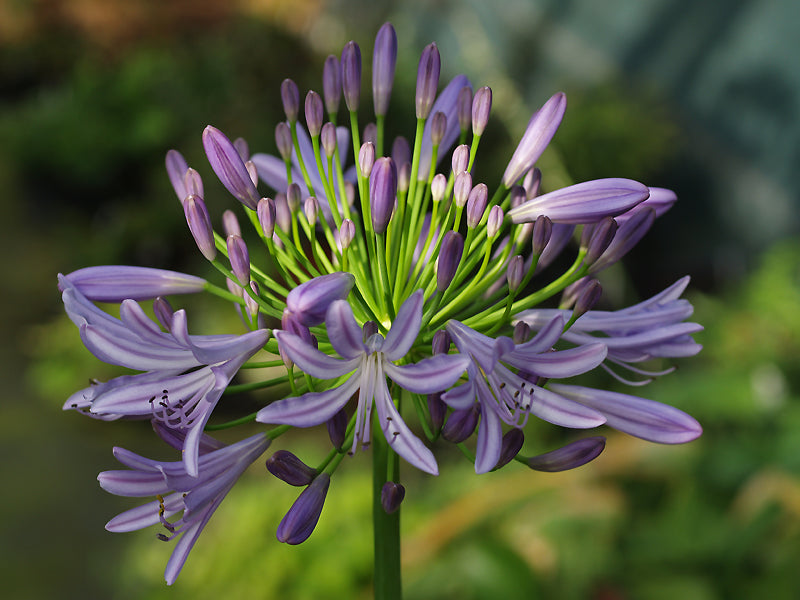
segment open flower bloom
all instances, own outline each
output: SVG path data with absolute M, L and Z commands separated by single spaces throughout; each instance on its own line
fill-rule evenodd
M 437 355 L 412 364 L 399 365 L 393 364 L 407 355 L 420 331 L 423 295 L 421 291 L 411 295 L 401 307 L 386 337 L 376 333 L 365 339 L 348 303 L 342 300 L 333 302 L 328 311 L 326 322 L 331 344 L 343 359 L 336 359 L 319 351 L 296 335 L 280 331 L 274 332 L 283 351 L 306 373 L 320 379 L 334 379 L 352 373 L 343 384 L 321 392 L 313 392 L 275 402 L 259 411 L 256 421 L 307 427 L 326 422 L 341 410 L 355 392 L 359 391 L 353 450 L 360 444 L 365 447 L 370 441 L 372 407 L 374 402 L 381 428 L 391 448 L 408 462 L 421 470 L 436 475 L 439 469 L 433 454 L 406 425 L 393 401 L 386 382 L 386 376 L 405 389 L 420 394 L 428 394 L 448 389 L 467 368 L 468 358 L 457 355 Z
M 475 468 L 477 473 L 485 473 L 494 468 L 500 458 L 504 423 L 513 427 L 523 427 L 530 413 L 551 423 L 572 428 L 589 428 L 602 425 L 606 419 L 599 413 L 531 382 L 537 378 L 565 378 L 584 373 L 598 366 L 606 356 L 606 348 L 601 342 L 565 351 L 551 351 L 563 328 L 563 320 L 557 316 L 537 337 L 523 344 L 515 344 L 510 338 L 502 337 L 496 340 L 471 329 L 454 319 L 448 322 L 447 329 L 460 353 L 471 358 L 468 368 L 469 381 L 442 394 L 442 400 L 455 409 L 465 409 L 477 401 L 480 405 L 481 420 L 479 426 Z M 524 369 L 525 378 L 508 367 Z
M 170 331 L 165 332 L 147 316 L 137 301 L 125 300 L 120 304 L 120 319 L 112 317 L 87 300 L 67 278 L 61 277 L 63 299 L 68 316 L 79 328 L 84 345 L 96 356 L 105 362 L 145 372 L 138 375 L 126 375 L 103 384 L 93 385 L 70 398 L 64 408 L 88 408 L 91 413 L 110 419 L 125 417 L 150 418 L 187 432 L 184 448 L 184 461 L 188 474 L 198 474 L 198 443 L 204 427 L 223 392 L 243 363 L 265 345 L 269 335 L 268 330 L 258 330 L 242 335 L 188 335 L 186 312 L 180 309 L 173 314 Z
M 166 462 L 148 459 L 122 448 L 114 448 L 114 457 L 131 470 L 106 471 L 99 474 L 98 479 L 102 488 L 115 495 L 134 497 L 157 497 L 153 501 L 120 514 L 107 523 L 106 529 L 113 532 L 129 532 L 161 523 L 171 535 L 158 535 L 164 541 L 180 537 L 167 564 L 164 577 L 169 585 L 175 581 L 199 535 L 221 502 L 242 474 L 269 447 L 270 439 L 262 433 L 225 447 L 204 434 L 201 446 L 210 449 L 199 457 L 198 472 L 194 475 L 187 473 L 184 461 Z M 180 518 L 173 520 L 169 519 L 180 513 Z

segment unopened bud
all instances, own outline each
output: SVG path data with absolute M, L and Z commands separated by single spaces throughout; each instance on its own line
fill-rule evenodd
M 427 395 L 427 402 L 429 414 L 433 431 L 437 432 L 442 429 L 447 411 L 447 405 L 441 398 L 441 392 Z
M 233 144 L 239 155 L 244 162 L 247 162 L 250 158 L 249 147 L 245 139 L 241 137 L 234 139 Z
M 439 173 L 440 174 L 435 175 L 432 181 L 431 186 L 431 195 L 433 202 L 437 203 L 442 200 L 446 191 L 447 185 L 447 178 L 443 174 Z
M 226 235 L 237 235 L 241 236 L 241 229 L 237 218 L 235 214 L 232 210 L 227 210 L 223 212 L 223 229 Z
M 204 192 L 202 180 L 200 175 L 194 168 L 188 168 L 184 177 L 184 181 L 186 192 L 186 196 L 190 195 L 194 195 L 202 197 L 204 196 Z
M 525 274 L 524 265 L 524 261 L 521 255 L 515 255 L 510 259 L 506 274 L 509 290 L 512 292 L 516 292 L 520 285 Z
M 348 423 L 348 417 L 344 408 L 343 408 L 327 421 L 327 428 L 330 440 L 335 448 L 341 448 L 345 441 L 346 435 L 346 430 Z
M 210 221 L 210 217 L 203 201 L 199 196 L 191 195 L 184 200 L 183 205 L 186 219 L 191 233 L 199 249 L 205 258 L 210 261 L 214 259 L 216 254 L 213 231 Z
M 546 215 L 540 215 L 533 224 L 532 241 L 532 251 L 534 255 L 539 256 L 547 245 L 552 234 L 552 222 Z
M 382 488 L 381 495 L 381 503 L 384 510 L 387 514 L 391 514 L 397 511 L 400 507 L 405 495 L 405 489 L 403 485 L 395 482 L 385 482 Z
M 480 413 L 477 402 L 470 407 L 453 411 L 444 426 L 442 432 L 442 437 L 447 440 L 453 443 L 460 443 L 464 441 L 472 435 L 478 423 Z
M 525 343 L 529 338 L 531 329 L 529 325 L 523 321 L 517 321 L 517 323 L 515 324 L 512 336 L 512 341 L 517 345 Z
M 372 142 L 367 142 L 361 145 L 359 153 L 359 166 L 363 177 L 369 178 L 371 174 L 375 160 L 375 147 Z
M 453 174 L 457 176 L 468 169 L 469 161 L 470 149 L 468 145 L 462 144 L 455 149 L 453 153 L 451 162 Z M 463 89 L 469 89 L 468 87 Z
M 229 192 L 249 208 L 255 210 L 260 197 L 243 161 L 229 139 L 219 130 L 209 125 L 203 132 L 203 143 L 206 154 L 214 172 Z
M 342 87 L 347 108 L 350 112 L 357 111 L 359 105 L 361 81 L 361 55 L 359 46 L 354 41 L 350 41 L 345 46 L 342 52 L 341 60 Z
M 249 284 L 250 278 L 250 266 L 249 255 L 246 244 L 242 237 L 237 235 L 229 235 L 227 238 L 227 246 L 229 259 L 233 273 L 241 286 L 245 286 Z
M 324 112 L 322 99 L 317 92 L 312 90 L 307 93 L 305 100 L 305 117 L 309 135 L 313 138 L 319 135 L 323 124 Z
M 243 296 L 247 310 L 251 317 L 255 317 L 259 311 L 259 305 L 257 301 L 246 292 Z M 254 281 L 250 281 L 250 288 L 255 296 L 259 297 L 260 294 L 258 284 Z
M 289 209 L 293 214 L 297 212 L 300 206 L 301 200 L 301 189 L 298 184 L 294 182 L 287 187 L 286 194 L 286 198 Z
M 513 428 L 504 434 L 502 439 L 501 446 L 500 456 L 494 469 L 499 469 L 507 464 L 517 456 L 523 445 L 524 441 L 524 434 L 519 428 Z
M 373 144 L 373 145 L 377 145 L 377 125 L 373 122 L 369 122 L 365 127 L 363 133 L 363 142 L 369 142 Z
M 615 220 L 610 216 L 604 218 L 597 223 L 590 225 L 585 225 L 582 233 L 581 242 L 581 248 L 586 249 L 586 255 L 584 259 L 584 264 L 589 265 L 593 264 L 606 250 L 612 242 L 616 233 L 618 226 Z
M 337 146 L 337 142 L 336 127 L 330 122 L 324 124 L 321 131 L 321 144 L 324 152 L 327 158 L 332 158 L 335 154 Z
M 305 486 L 311 483 L 317 475 L 317 471 L 306 464 L 294 454 L 286 450 L 277 450 L 266 462 L 266 467 L 271 474 L 290 485 L 298 487 Z
M 494 239 L 498 234 L 503 224 L 504 218 L 504 212 L 499 205 L 495 205 L 490 209 L 487 224 L 487 235 L 490 240 Z
M 397 39 L 395 30 L 390 23 L 385 23 L 377 33 L 373 54 L 373 65 L 372 80 L 374 111 L 376 116 L 381 116 L 387 114 L 393 84 L 397 59 Z
M 476 137 L 482 135 L 488 122 L 492 103 L 492 90 L 488 87 L 484 86 L 475 93 L 472 108 L 472 125 L 473 133 Z
M 342 249 L 347 249 L 351 244 L 355 236 L 355 223 L 350 219 L 345 218 L 342 222 L 339 233 L 339 241 Z
M 466 133 L 471 128 L 472 122 L 472 116 L 473 94 L 472 89 L 468 86 L 464 86 L 459 92 L 456 103 L 458 119 L 461 132 Z
M 437 275 L 437 290 L 442 293 L 450 285 L 460 263 L 463 251 L 464 243 L 463 237 L 457 232 L 448 230 L 443 239 L 437 262 L 436 277 Z
M 341 75 L 341 68 L 339 59 L 334 55 L 329 55 L 324 63 L 323 74 L 323 93 L 326 109 L 329 115 L 335 115 L 338 111 L 342 92 Z
M 526 190 L 526 199 L 529 200 L 538 196 L 541 186 L 541 181 L 542 175 L 541 171 L 537 166 L 528 171 L 523 179 L 522 187 Z
M 432 355 L 442 354 L 446 354 L 449 352 L 451 343 L 451 338 L 448 332 L 444 329 L 440 329 L 434 334 L 432 342 Z
M 265 237 L 270 240 L 274 234 L 274 230 L 276 219 L 276 206 L 274 201 L 269 198 L 261 198 L 257 206 L 257 216 Z
M 406 138 L 402 136 L 397 136 L 393 142 L 391 156 L 396 165 L 402 165 L 411 162 L 411 150 L 408 142 Z
M 395 204 L 398 186 L 397 173 L 394 162 L 391 158 L 381 157 L 375 162 L 370 179 L 370 209 L 373 229 L 378 235 L 385 232 L 391 217 Z
M 330 476 L 326 473 L 321 473 L 312 482 L 300 495 L 279 524 L 276 534 L 279 541 L 292 545 L 300 544 L 311 535 L 319 519 L 330 483 Z
M 548 472 L 559 472 L 579 467 L 591 461 L 601 454 L 605 446 L 606 439 L 602 436 L 595 436 L 575 441 L 553 451 L 526 459 L 527 466 L 534 470 Z
M 435 43 L 431 43 L 424 49 L 419 62 L 416 92 L 416 117 L 419 119 L 427 119 L 436 96 L 439 80 L 441 61 L 438 49 Z
M 469 195 L 472 190 L 472 178 L 469 172 L 463 171 L 455 177 L 453 192 L 454 197 L 454 201 L 457 207 L 462 208 L 466 205 Z
M 281 84 L 280 93 L 281 91 L 281 98 L 285 114 L 290 124 L 296 123 L 299 111 L 299 91 L 296 84 L 293 80 L 286 78 Z
M 466 208 L 467 208 L 467 224 L 469 228 L 474 229 L 479 223 L 483 216 L 488 199 L 488 187 L 483 183 L 478 183 L 471 191 L 468 197 Z
M 433 116 L 431 120 L 431 139 L 433 146 L 439 146 L 447 130 L 447 117 L 443 112 L 437 111 Z
M 308 222 L 312 227 L 316 225 L 319 208 L 319 204 L 316 198 L 310 195 L 304 202 L 304 214 Z

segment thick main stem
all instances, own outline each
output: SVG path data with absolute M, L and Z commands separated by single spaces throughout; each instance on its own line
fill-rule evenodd
M 388 468 L 391 457 L 387 443 L 380 428 L 376 426 L 373 436 L 373 516 L 374 538 L 374 600 L 398 600 L 402 599 L 400 555 L 400 509 L 388 515 L 382 506 L 381 499 L 382 488 L 387 479 Z

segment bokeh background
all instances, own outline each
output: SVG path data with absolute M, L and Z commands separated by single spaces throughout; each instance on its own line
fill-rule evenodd
M 278 522 L 296 494 L 255 465 L 214 516 L 175 586 L 166 589 L 161 575 L 172 545 L 158 543 L 152 531 L 113 536 L 103 523 L 135 502 L 106 495 L 95 482 L 96 472 L 116 467 L 110 449 L 117 444 L 152 456 L 152 435 L 145 423 L 99 423 L 60 410 L 65 397 L 92 377 L 106 379 L 116 373 L 86 352 L 61 310 L 54 275 L 88 265 L 126 263 L 206 273 L 163 169 L 165 150 L 177 147 L 204 176 L 215 218 L 236 202 L 212 184 L 199 139 L 208 122 L 233 136 L 246 136 L 252 149 L 274 151 L 273 127 L 280 118 L 279 81 L 292 76 L 302 91 L 320 88 L 322 60 L 352 38 L 361 44 L 367 78 L 374 34 L 386 19 L 397 28 L 400 53 L 389 128 L 394 133 L 410 131 L 417 57 L 424 45 L 436 39 L 443 57 L 443 80 L 461 72 L 494 90 L 494 112 L 479 158 L 479 176 L 493 185 L 533 110 L 560 88 L 570 99 L 566 117 L 544 161 L 576 181 L 614 175 L 675 189 L 681 200 L 629 257 L 602 278 L 610 302 L 642 300 L 688 272 L 705 351 L 642 393 L 689 411 L 705 425 L 704 437 L 685 447 L 658 447 L 610 431 L 608 449 L 595 462 L 574 472 L 550 475 L 512 468 L 477 478 L 464 460 L 439 448 L 443 474 L 437 480 L 409 473 L 403 525 L 404 576 L 407 598 L 711 599 L 800 598 L 800 243 L 796 237 L 800 212 L 800 72 L 797 68 L 800 4 L 792 0 L 532 0 L 401 2 L 298 0 L 0 0 L 0 204 L 2 211 L 0 470 L 0 583 L 7 598 L 370 598 L 371 540 L 368 457 L 350 459 L 335 477 L 320 526 L 302 547 L 281 546 L 273 537 Z M 218 302 L 189 299 L 195 325 L 210 332 L 235 326 L 232 312 Z M 552 427 L 532 426 L 527 437 L 531 451 L 548 450 L 566 438 Z M 291 447 L 318 454 L 326 436 L 322 431 L 293 437 Z

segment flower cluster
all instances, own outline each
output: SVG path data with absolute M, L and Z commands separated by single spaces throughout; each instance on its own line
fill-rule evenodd
M 94 384 L 72 395 L 64 406 L 99 419 L 150 419 L 159 436 L 182 452 L 178 462 L 157 462 L 117 448 L 115 457 L 131 470 L 100 473 L 100 484 L 111 493 L 154 499 L 109 521 L 109 531 L 126 531 L 160 523 L 172 538 L 180 536 L 165 575 L 169 584 L 175 580 L 202 528 L 243 471 L 289 428 L 326 425 L 333 449 L 313 468 L 282 448 L 267 461 L 268 470 L 282 481 L 305 488 L 278 527 L 277 539 L 294 545 L 305 540 L 317 524 L 333 473 L 347 456 L 376 444 L 375 456 L 388 456 L 380 498 L 387 513 L 397 510 L 405 494 L 399 475 L 399 458 L 427 474 L 439 474 L 433 447 L 445 442 L 457 445 L 482 474 L 516 461 L 543 472 L 577 468 L 598 456 L 606 443 L 602 436 L 587 437 L 535 456 L 522 456 L 523 429 L 531 415 L 562 427 L 584 429 L 606 425 L 644 439 L 666 444 L 687 442 L 702 433 L 697 421 L 679 410 L 636 396 L 561 382 L 600 367 L 625 383 L 642 384 L 665 372 L 639 366 L 644 360 L 691 356 L 701 349 L 690 337 L 702 327 L 688 321 L 693 307 L 680 297 L 688 282 L 685 278 L 649 300 L 615 312 L 593 310 L 603 291 L 594 275 L 623 257 L 677 198 L 672 192 L 625 179 L 600 179 L 549 191 L 536 163 L 556 133 L 567 107 L 564 93 L 554 94 L 532 117 L 495 189 L 473 179 L 474 161 L 492 108 L 491 88 L 475 89 L 463 74 L 440 86 L 440 56 L 435 43 L 425 47 L 419 62 L 416 92 L 416 129 L 411 138 L 384 139 L 397 55 L 396 31 L 386 23 L 376 37 L 372 73 L 374 121 L 360 129 L 362 52 L 354 41 L 324 63 L 321 94 L 309 90 L 302 106 L 297 85 L 287 78 L 280 88 L 286 119 L 274 129 L 278 155 L 252 154 L 243 138 L 232 140 L 210 125 L 201 137 L 211 167 L 255 230 L 244 233 L 233 211 L 225 210 L 219 234 L 207 209 L 202 176 L 174 149 L 166 155 L 167 172 L 199 250 L 225 281 L 225 288 L 191 275 L 149 268 L 112 266 L 86 268 L 58 278 L 66 310 L 87 348 L 101 360 L 141 372 Z M 215 294 L 236 306 L 245 333 L 226 335 L 189 335 L 186 311 L 173 309 L 165 296 L 203 292 Z M 206 435 L 215 406 L 227 395 L 244 391 L 261 394 L 263 409 L 215 428 L 246 424 L 262 431 L 227 447 Z M 560 253 L 573 253 L 570 267 L 555 276 L 548 268 Z M 119 303 L 119 318 L 102 311 L 94 302 Z M 252 376 L 246 384 L 230 385 L 239 370 L 246 367 Z M 138 303 L 152 300 L 152 319 Z M 633 374 L 635 382 L 620 376 L 620 368 Z

